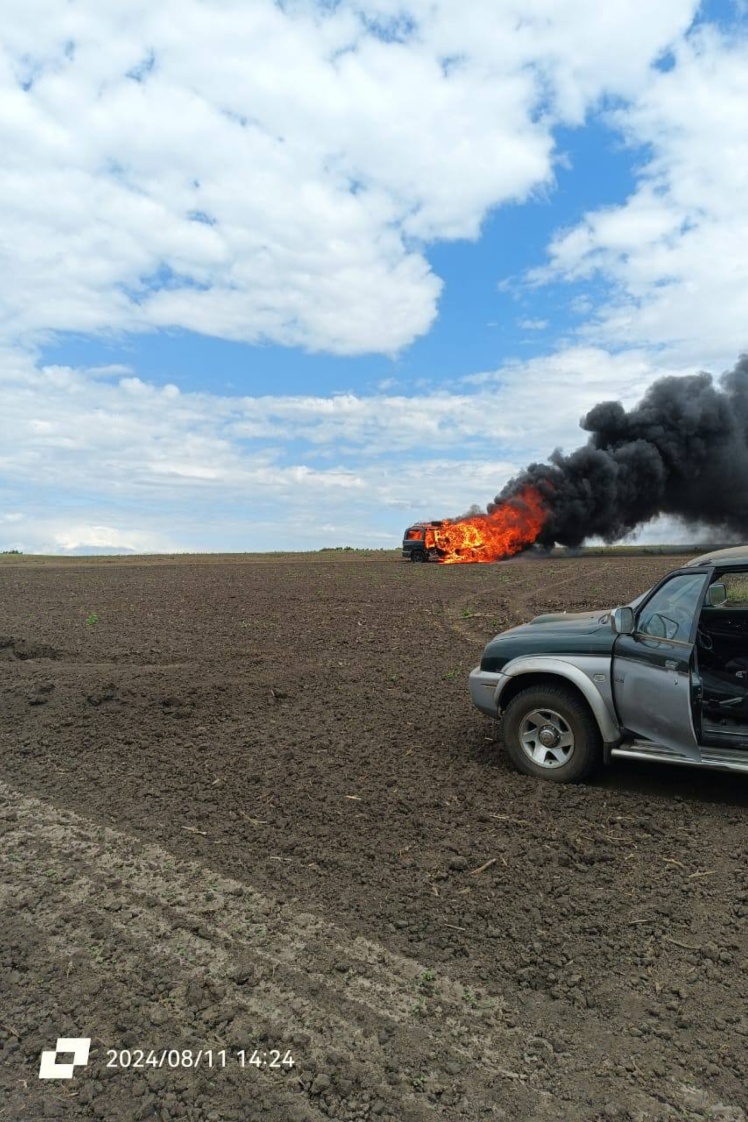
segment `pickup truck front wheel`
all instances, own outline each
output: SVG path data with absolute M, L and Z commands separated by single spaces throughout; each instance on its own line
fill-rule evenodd
M 588 777 L 599 763 L 602 753 L 602 740 L 597 724 L 582 700 L 571 691 L 561 686 L 528 687 L 512 699 L 505 712 L 503 729 L 505 746 L 514 765 L 523 773 L 557 782 L 579 782 Z

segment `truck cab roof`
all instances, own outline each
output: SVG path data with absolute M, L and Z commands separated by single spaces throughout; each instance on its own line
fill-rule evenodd
M 706 553 L 687 562 L 686 567 L 709 564 L 717 567 L 725 567 L 736 564 L 748 564 L 748 545 L 740 545 Z

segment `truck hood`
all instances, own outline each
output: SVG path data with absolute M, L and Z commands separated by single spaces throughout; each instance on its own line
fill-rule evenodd
M 582 621 L 599 623 L 602 619 L 607 623 L 609 619 L 610 611 L 601 611 L 593 611 L 570 613 L 565 612 L 541 614 L 537 616 L 527 624 L 521 625 L 522 627 L 539 625 L 544 625 L 550 623 L 560 623 L 577 624 Z
M 493 638 L 486 646 L 481 662 L 481 669 L 494 672 L 500 670 L 514 658 L 532 655 L 567 656 L 605 656 L 611 653 L 616 636 L 610 625 L 610 612 L 598 610 L 591 612 L 569 613 L 554 613 L 541 615 L 529 622 L 507 630 Z

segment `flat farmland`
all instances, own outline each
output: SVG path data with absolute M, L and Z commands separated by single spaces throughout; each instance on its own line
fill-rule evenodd
M 716 773 L 618 763 L 585 787 L 562 787 L 517 775 L 501 752 L 500 730 L 470 706 L 466 678 L 490 635 L 545 610 L 607 608 L 631 599 L 680 562 L 677 557 L 621 556 L 517 561 L 485 566 L 408 565 L 391 555 L 342 554 L 111 559 L 0 558 L 0 1119 L 186 1120 L 190 1122 L 427 1122 L 430 1118 L 538 1122 L 744 1120 L 748 1109 L 748 866 L 746 840 L 747 782 Z M 90 1061 L 69 1080 L 39 1080 L 39 1054 L 62 1037 L 91 1037 Z

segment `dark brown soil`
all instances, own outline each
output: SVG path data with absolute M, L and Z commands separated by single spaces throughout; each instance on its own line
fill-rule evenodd
M 492 633 L 542 610 L 608 607 L 631 598 L 679 563 L 677 557 L 586 558 L 451 568 L 341 555 L 338 559 L 252 557 L 0 562 L 0 835 L 0 1120 L 60 1119 L 315 1122 L 323 1119 L 422 1122 L 432 1118 L 534 1122 L 745 1120 L 748 1101 L 747 783 L 719 773 L 618 764 L 585 787 L 563 787 L 522 777 L 507 764 L 491 723 L 471 708 L 465 677 Z M 90 1061 L 69 1080 L 39 1080 L 40 1054 L 60 1037 L 92 1037 Z M 294 1067 L 240 1066 L 255 1050 L 293 1054 Z M 107 1068 L 109 1050 L 141 1050 L 144 1067 Z M 158 1060 L 168 1049 L 193 1051 L 178 1069 Z

